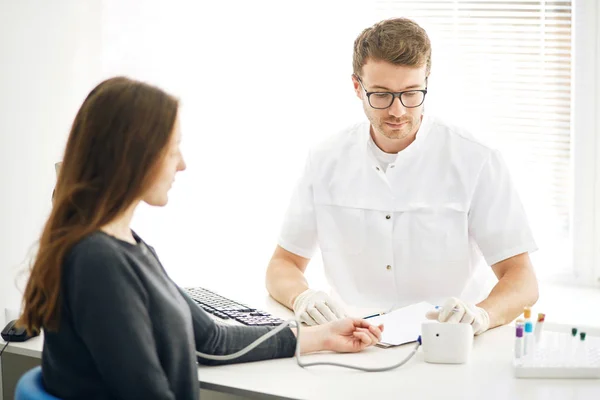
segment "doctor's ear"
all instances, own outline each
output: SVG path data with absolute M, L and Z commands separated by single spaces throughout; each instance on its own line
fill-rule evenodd
M 353 84 L 354 90 L 356 95 L 359 99 L 363 100 L 363 96 L 364 92 L 356 74 L 352 74 L 351 77 Z

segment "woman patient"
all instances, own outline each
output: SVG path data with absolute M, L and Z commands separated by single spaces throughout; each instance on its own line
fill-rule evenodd
M 181 138 L 178 119 L 178 100 L 158 88 L 122 77 L 102 81 L 85 99 L 72 125 L 56 187 L 53 208 L 43 231 L 24 297 L 24 310 L 19 322 L 31 332 L 44 329 L 45 339 L 42 360 L 43 382 L 48 392 L 62 399 L 199 399 L 196 351 L 217 355 L 230 354 L 243 348 L 273 328 L 218 325 L 170 279 L 154 251 L 129 226 L 140 201 L 155 206 L 165 206 L 176 174 L 186 168 L 179 146 Z M 380 341 L 382 329 L 361 320 L 348 318 L 325 325 L 303 328 L 299 343 L 302 353 L 326 350 L 341 352 L 357 352 Z M 296 344 L 296 330 L 287 328 L 233 362 L 243 362 L 293 356 Z M 205 364 L 225 364 L 200 358 L 198 362 Z

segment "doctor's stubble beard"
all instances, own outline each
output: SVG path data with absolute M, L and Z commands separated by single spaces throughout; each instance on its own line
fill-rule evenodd
M 364 108 L 366 114 L 373 128 L 377 133 L 386 137 L 386 138 L 394 140 L 403 139 L 415 134 L 419 128 L 423 114 L 416 116 L 410 115 L 406 115 L 401 118 L 396 118 L 392 117 L 382 118 L 378 117 L 371 112 L 374 110 L 369 110 L 370 106 L 366 105 Z M 392 129 L 386 125 L 386 122 L 396 124 L 405 122 L 407 123 L 398 129 Z

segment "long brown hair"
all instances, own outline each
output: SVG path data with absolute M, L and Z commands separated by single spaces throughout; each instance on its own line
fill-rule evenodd
M 29 332 L 38 332 L 43 329 L 57 330 L 60 311 L 62 266 L 68 253 L 77 242 L 118 217 L 136 201 L 153 181 L 156 169 L 163 158 L 177 118 L 178 100 L 156 87 L 123 77 L 117 77 L 106 80 L 93 89 L 84 101 L 74 120 L 67 143 L 55 190 L 55 195 L 52 210 L 41 235 L 37 252 L 23 298 L 23 312 L 18 323 L 26 327 Z

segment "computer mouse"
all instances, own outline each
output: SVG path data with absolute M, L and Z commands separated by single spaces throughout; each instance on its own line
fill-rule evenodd
M 28 335 L 26 331 L 25 327 L 20 327 L 16 325 L 17 320 L 12 320 L 14 321 L 10 321 L 2 331 L 1 334 L 2 339 L 7 342 L 23 342 L 33 337 L 38 336 L 37 333 L 32 336 Z

